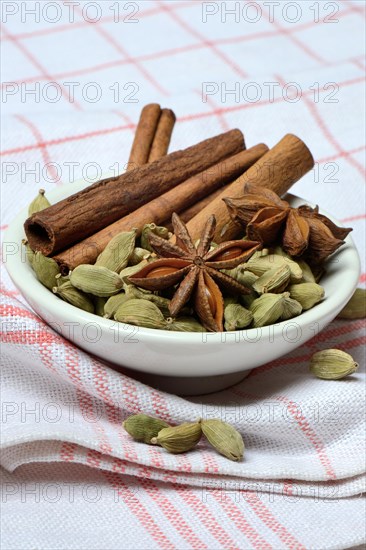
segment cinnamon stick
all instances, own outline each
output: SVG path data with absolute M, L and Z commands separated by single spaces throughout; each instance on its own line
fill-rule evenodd
M 31 216 L 25 223 L 25 230 L 30 247 L 47 255 L 53 254 L 95 233 L 169 190 L 185 180 L 245 148 L 244 138 L 240 130 L 232 130 L 218 136 L 208 139 L 186 149 L 169 154 L 159 160 L 116 177 L 104 179 L 69 197 Z
M 152 103 L 144 106 L 141 112 L 138 124 L 136 130 L 131 150 L 127 167 L 127 171 L 146 164 L 148 161 L 151 148 L 157 129 L 161 112 L 160 105 Z
M 174 112 L 172 110 L 164 108 L 162 109 L 151 147 L 150 153 L 147 162 L 151 163 L 167 154 L 172 132 L 173 130 L 176 119 Z
M 195 216 L 222 193 L 224 189 L 228 189 L 230 184 L 223 180 L 220 187 L 211 193 L 200 200 L 196 197 L 197 202 L 196 202 L 189 207 L 181 211 L 178 207 L 175 211 L 179 214 L 180 219 L 186 223 L 190 220 Z M 257 159 L 264 155 L 269 149 L 265 144 L 259 144 L 247 150 L 247 153 L 253 154 L 252 158 L 253 162 L 251 164 L 255 163 Z M 172 231 L 171 220 L 171 213 L 168 218 L 161 223 Z M 248 165 L 245 169 L 249 168 L 249 163 L 248 161 Z M 256 158 L 257 153 L 258 157 Z
M 230 219 L 229 213 L 223 200 L 226 197 L 239 197 L 243 195 L 244 183 L 249 182 L 266 187 L 281 195 L 285 193 L 288 189 L 314 166 L 314 161 L 311 153 L 303 141 L 294 135 L 287 134 L 240 177 L 230 185 L 192 219 L 187 224 L 188 230 L 194 241 L 199 237 L 208 218 L 212 214 L 216 215 L 217 227 L 213 240 L 218 243 L 235 238 L 242 229 Z
M 156 198 L 128 215 L 68 249 L 53 257 L 61 266 L 64 272 L 74 268 L 82 263 L 93 263 L 111 239 L 118 233 L 136 228 L 140 232 L 145 223 L 153 222 L 159 224 L 170 218 L 173 212 L 183 210 L 212 191 L 235 178 L 250 166 L 269 149 L 265 145 L 260 144 L 224 160 L 202 172 L 193 176 L 173 189 Z
M 181 220 L 186 223 L 190 220 L 218 196 L 223 192 L 223 190 L 228 188 L 230 184 L 226 184 L 213 192 L 202 199 L 197 201 L 191 206 L 181 211 L 177 210 L 175 211 L 178 213 Z M 161 223 L 165 226 L 172 232 L 172 226 L 169 217 L 167 220 Z

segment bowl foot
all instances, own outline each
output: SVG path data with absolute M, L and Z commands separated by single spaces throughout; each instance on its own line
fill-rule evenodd
M 178 377 L 157 375 L 133 371 L 132 377 L 143 383 L 165 392 L 183 396 L 189 396 L 209 394 L 223 390 L 237 384 L 249 374 L 251 370 L 246 371 L 221 375 L 202 377 Z

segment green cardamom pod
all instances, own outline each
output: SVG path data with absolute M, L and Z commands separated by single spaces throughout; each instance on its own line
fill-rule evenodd
M 253 319 L 253 314 L 248 310 L 239 304 L 230 304 L 225 307 L 224 311 L 225 329 L 227 331 L 233 331 L 244 328 L 250 325 Z
M 160 445 L 168 451 L 168 452 L 176 454 L 185 452 L 190 450 L 196 446 L 200 439 L 202 434 L 201 425 L 199 421 L 194 423 L 185 423 L 178 426 L 164 428 L 160 430 L 157 436 L 152 438 L 151 443 Z
M 152 256 L 152 252 L 146 249 L 138 247 L 135 247 L 131 255 L 130 255 L 128 263 L 131 266 L 139 264 L 139 263 L 144 260 L 148 260 L 153 257 Z
M 245 269 L 245 264 L 240 264 L 238 267 L 238 275 L 239 275 L 237 280 L 249 288 L 253 288 L 254 282 L 258 279 L 258 275 L 257 275 Z
M 151 439 L 157 437 L 158 433 L 164 428 L 169 427 L 169 424 L 159 419 L 143 414 L 139 414 L 135 415 L 131 415 L 124 421 L 122 425 L 129 434 L 133 439 L 149 444 L 151 443 Z
M 297 301 L 291 298 L 289 292 L 285 292 L 283 295 L 284 299 L 283 304 L 283 312 L 281 316 L 281 320 L 287 320 L 296 316 L 300 315 L 302 311 L 302 307 L 300 303 Z
M 97 265 L 81 264 L 74 269 L 70 274 L 70 280 L 73 285 L 80 290 L 87 293 L 102 297 L 107 297 L 118 293 L 123 286 L 123 282 L 119 275 L 105 267 Z
M 165 330 L 184 332 L 206 332 L 206 330 L 195 318 L 186 316 L 174 318 L 167 318 Z
M 298 263 L 284 256 L 277 254 L 269 254 L 269 255 L 256 258 L 254 255 L 244 264 L 247 270 L 251 271 L 255 274 L 259 276 L 263 275 L 267 271 L 271 269 L 278 268 L 286 264 L 290 270 L 290 281 L 293 283 L 300 282 L 302 278 L 302 271 Z
M 66 282 L 70 281 L 70 279 L 69 275 L 67 275 L 65 276 L 60 273 L 56 275 L 55 280 L 56 278 L 56 282 L 57 288 Z
M 157 306 L 148 300 L 138 299 L 130 299 L 123 302 L 118 308 L 114 315 L 114 319 L 120 322 L 134 325 L 147 328 L 164 329 L 166 325 L 165 319 L 162 313 Z
M 141 235 L 140 241 L 141 243 L 141 247 L 152 252 L 153 250 L 150 244 L 149 239 L 149 235 L 152 233 L 164 239 L 168 240 L 172 235 L 168 228 L 161 226 L 157 226 L 154 222 L 149 224 L 145 224 L 142 230 Z
M 239 295 L 239 303 L 244 307 L 247 309 L 250 309 L 250 307 L 254 300 L 258 298 L 258 295 L 253 288 L 250 292 L 249 294 L 243 294 Z
M 134 250 L 136 237 L 136 229 L 128 232 L 121 232 L 111 239 L 101 254 L 99 255 L 95 264 L 97 266 L 102 266 L 114 272 L 118 273 L 127 266 L 130 257 Z
M 278 267 L 274 268 L 267 271 L 262 275 L 253 283 L 253 287 L 256 292 L 260 294 L 271 292 L 274 293 L 281 293 L 285 289 L 289 282 L 290 278 L 290 271 L 289 266 L 285 264 Z
M 366 289 L 358 288 L 354 293 L 351 299 L 341 311 L 338 315 L 338 318 L 345 319 L 360 319 L 366 317 Z
M 301 282 L 314 283 L 318 282 L 317 281 L 309 265 L 303 260 L 297 260 L 298 265 L 299 265 L 302 270 L 303 274 Z
M 30 216 L 35 213 L 40 211 L 50 206 L 51 205 L 47 198 L 46 198 L 44 189 L 40 189 L 38 195 L 33 200 L 30 204 L 28 208 L 28 216 Z
M 254 328 L 257 328 L 273 324 L 278 321 L 283 313 L 284 305 L 284 298 L 282 294 L 265 293 L 251 303 L 250 310 L 253 315 L 253 324 Z
M 274 323 L 279 320 L 279 319 L 283 313 L 283 307 L 284 297 L 280 294 L 275 294 L 268 292 L 252 302 L 250 309 L 253 315 L 253 327 L 256 328 L 263 327 Z
M 347 353 L 337 349 L 328 349 L 316 353 L 311 357 L 310 370 L 317 378 L 333 380 L 341 379 L 355 372 L 359 365 L 353 360 L 352 356 Z
M 225 308 L 229 305 L 234 304 L 238 304 L 238 296 L 228 296 L 224 297 L 224 308 Z
M 138 264 L 127 267 L 122 270 L 121 270 L 119 274 L 124 283 L 127 284 L 131 285 L 133 284 L 129 282 L 129 278 L 139 271 L 146 265 L 148 264 L 148 260 L 143 260 Z
M 218 452 L 233 461 L 238 461 L 244 456 L 244 442 L 240 433 L 231 425 L 218 419 L 214 419 L 210 420 L 201 420 L 202 431 L 209 442 Z
M 321 301 L 324 297 L 324 288 L 316 283 L 301 283 L 297 284 L 291 285 L 288 289 L 291 298 L 299 302 L 304 310 L 308 310 Z
M 54 286 L 52 290 L 57 295 L 65 301 L 74 306 L 90 313 L 94 313 L 94 305 L 90 297 L 85 294 L 73 286 L 70 281 L 67 281 L 58 286 Z
M 249 309 L 250 309 L 252 302 L 259 297 L 258 296 L 254 291 L 252 293 L 245 295 L 239 295 L 239 302 L 244 308 Z
M 258 278 L 258 276 L 246 269 L 245 264 L 241 264 L 233 269 L 227 270 L 222 270 L 222 272 L 230 276 L 248 288 L 253 288 L 253 284 Z
M 241 264 L 234 269 L 228 270 L 222 270 L 222 271 L 236 280 L 252 291 L 248 294 L 244 294 L 239 296 L 238 298 L 240 302 L 245 308 L 249 308 L 252 302 L 258 297 L 256 292 L 254 291 L 253 286 L 254 282 L 258 279 L 258 276 L 251 272 L 246 269 L 245 264 Z
M 170 303 L 170 299 L 157 295 L 152 292 L 140 289 L 132 285 L 126 285 L 125 290 L 126 288 L 126 294 L 131 297 L 136 298 L 147 300 L 152 302 L 161 310 L 163 314 L 169 316 L 170 314 L 169 307 Z
M 261 257 L 267 256 L 270 254 L 270 250 L 267 248 L 263 248 L 260 250 L 255 251 L 251 258 L 256 259 L 260 258 Z M 250 239 L 242 239 L 245 240 L 252 240 Z
M 121 292 L 117 294 L 110 297 L 109 297 L 104 306 L 104 312 L 103 316 L 110 319 L 113 318 L 118 309 L 121 304 L 130 299 L 130 295 L 129 297 L 125 292 Z
M 56 283 L 55 277 L 60 273 L 59 267 L 56 261 L 51 258 L 44 256 L 41 252 L 36 252 L 34 256 L 32 266 L 34 270 L 39 281 L 50 290 L 52 290 Z
M 27 240 L 23 238 L 22 243 L 25 248 L 25 250 L 26 258 L 31 267 L 33 267 L 34 257 L 35 257 L 35 253 L 30 247 Z
M 104 317 L 104 309 L 106 302 L 108 298 L 104 297 L 102 297 L 94 296 L 93 299 L 94 307 L 95 311 L 94 311 L 96 315 L 103 317 Z

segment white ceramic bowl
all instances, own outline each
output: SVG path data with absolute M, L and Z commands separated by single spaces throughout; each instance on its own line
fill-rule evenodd
M 352 295 L 357 285 L 360 269 L 358 253 L 350 236 L 346 238 L 346 243 L 327 263 L 327 272 L 321 282 L 325 290 L 325 299 L 310 310 L 293 319 L 262 328 L 223 333 L 192 333 L 170 332 L 126 325 L 85 312 L 62 301 L 39 283 L 21 251 L 20 243 L 24 235 L 23 224 L 28 214 L 24 209 L 11 224 L 6 232 L 4 242 L 4 260 L 11 279 L 38 315 L 65 337 L 69 339 L 81 348 L 112 364 L 115 368 L 126 367 L 141 372 L 132 374 L 145 382 L 171 392 L 185 394 L 209 393 L 237 383 L 252 369 L 289 353 L 314 336 L 333 320 Z M 66 185 L 47 194 L 48 198 L 53 203 L 83 188 L 84 181 Z M 295 206 L 307 202 L 289 194 L 288 199 Z M 70 332 L 70 322 L 74 328 Z

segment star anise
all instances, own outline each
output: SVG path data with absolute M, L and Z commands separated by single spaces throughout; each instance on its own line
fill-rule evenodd
M 276 243 L 280 243 L 287 254 L 297 257 L 304 256 L 311 263 L 321 263 L 344 243 L 344 239 L 353 228 L 343 228 L 336 225 L 326 216 L 319 214 L 318 209 L 305 205 L 295 208 L 291 207 L 289 203 L 280 199 L 276 193 L 266 188 L 247 183 L 244 188 L 244 195 L 239 198 L 224 198 L 232 219 L 244 226 L 250 239 L 259 241 L 265 246 L 270 246 Z
M 176 240 L 175 244 L 150 233 L 149 240 L 152 248 L 160 258 L 150 263 L 128 280 L 135 285 L 148 290 L 154 291 L 166 289 L 180 283 L 170 303 L 170 314 L 175 317 L 192 296 L 194 300 L 194 308 L 202 323 L 208 331 L 223 331 L 223 316 L 224 306 L 222 294 L 218 285 L 235 294 L 248 294 L 251 290 L 219 270 L 224 269 L 231 269 L 248 260 L 257 249 L 261 247 L 260 243 L 242 240 L 227 241 L 210 250 L 212 241 L 216 226 L 216 221 L 214 216 L 209 217 L 197 246 L 193 243 L 186 226 L 176 213 L 172 215 L 172 223 Z

